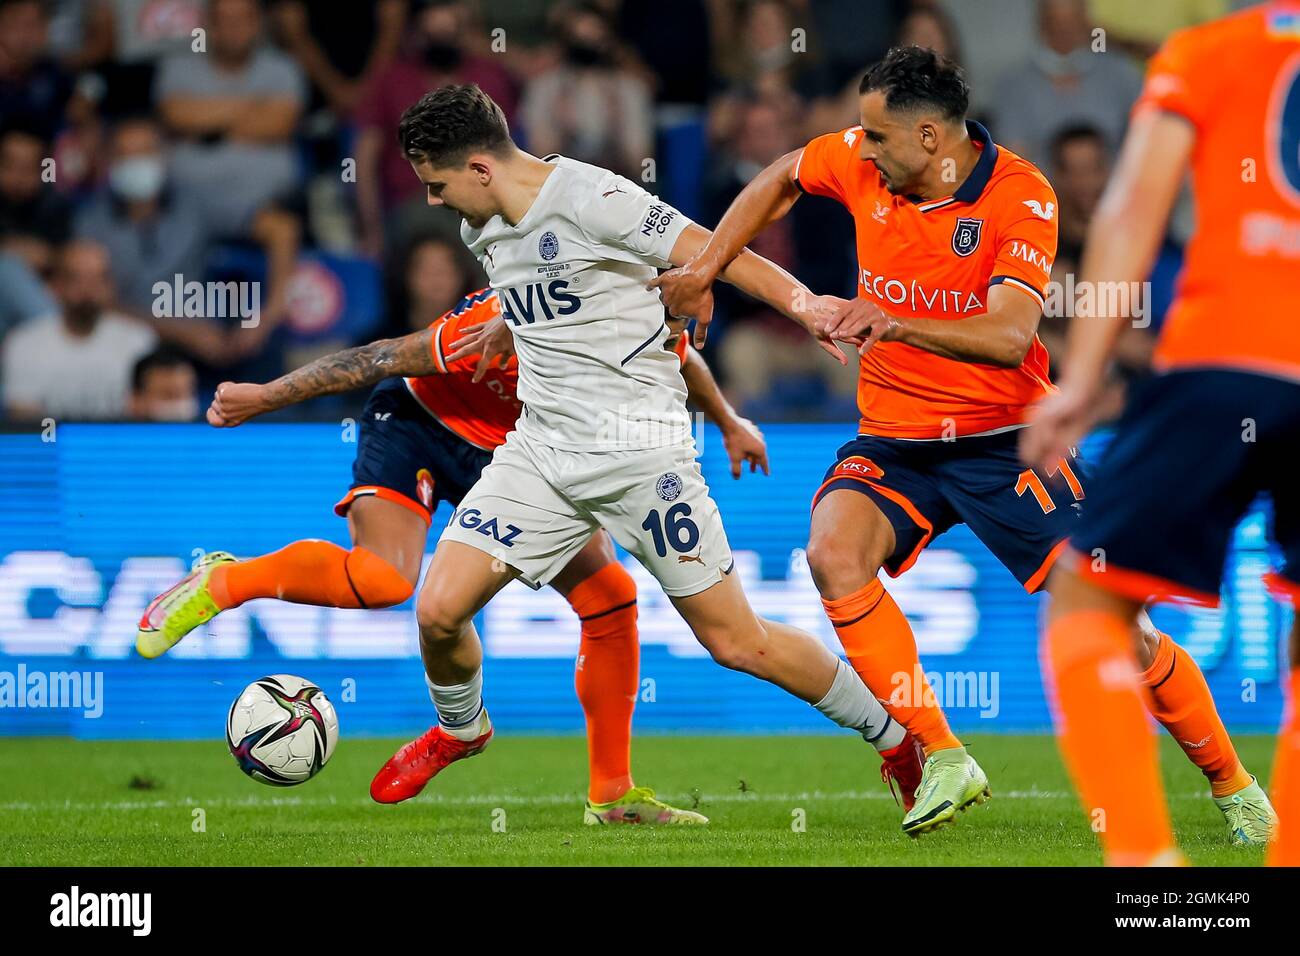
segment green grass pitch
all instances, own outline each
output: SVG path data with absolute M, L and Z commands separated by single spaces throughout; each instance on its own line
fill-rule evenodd
M 322 775 L 295 789 L 270 788 L 243 777 L 221 742 L 85 741 L 19 738 L 0 741 L 0 865 L 694 865 L 1096 865 L 1101 861 L 1093 835 L 1068 786 L 1052 737 L 979 735 L 967 743 L 990 777 L 994 800 L 961 816 L 958 825 L 913 841 L 899 831 L 901 812 L 878 779 L 878 760 L 868 746 L 849 736 L 638 737 L 633 744 L 637 782 L 658 788 L 660 796 L 708 814 L 708 828 L 584 827 L 581 822 L 586 766 L 581 737 L 499 737 L 484 754 L 449 767 L 420 797 L 399 806 L 377 806 L 368 797 L 368 780 L 401 741 L 344 738 Z M 1169 740 L 1163 739 L 1162 760 L 1179 840 L 1194 864 L 1257 865 L 1263 852 L 1233 848 L 1203 779 Z M 1236 744 L 1249 769 L 1266 781 L 1274 742 L 1269 736 L 1242 736 Z

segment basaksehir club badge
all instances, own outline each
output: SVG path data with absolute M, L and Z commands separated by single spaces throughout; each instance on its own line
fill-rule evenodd
M 959 256 L 969 256 L 978 246 L 982 230 L 983 220 L 968 218 L 957 218 L 952 238 L 952 250 Z

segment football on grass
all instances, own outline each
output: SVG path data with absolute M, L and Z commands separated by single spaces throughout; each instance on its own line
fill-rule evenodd
M 262 678 L 248 685 L 231 706 L 227 721 L 226 736 L 229 749 L 245 774 L 262 783 L 277 786 L 297 785 L 313 777 L 331 757 L 338 739 L 338 721 L 333 705 L 319 687 L 299 677 L 281 674 Z

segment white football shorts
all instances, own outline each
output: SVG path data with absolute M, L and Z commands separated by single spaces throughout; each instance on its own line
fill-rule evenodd
M 522 581 L 536 589 L 548 584 L 584 546 L 598 528 L 603 527 L 657 579 L 668 596 L 683 597 L 698 593 L 718 582 L 731 570 L 733 559 L 716 504 L 711 497 L 695 457 L 694 443 L 653 449 L 598 452 L 559 450 L 533 441 L 516 428 L 499 448 L 452 516 L 439 540 L 456 540 L 494 556 L 517 571 Z

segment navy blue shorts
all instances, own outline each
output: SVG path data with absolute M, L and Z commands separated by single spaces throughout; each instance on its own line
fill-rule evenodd
M 1204 369 L 1163 374 L 1136 384 L 1113 441 L 1096 467 L 1087 513 L 1071 537 L 1070 566 L 1105 588 L 1139 600 L 1170 598 L 1217 605 L 1227 553 L 1237 525 L 1261 493 L 1272 496 L 1273 536 L 1285 563 L 1268 579 L 1275 590 L 1300 596 L 1300 492 L 1293 469 L 1300 438 L 1300 383 L 1245 372 Z
M 912 441 L 861 435 L 838 449 L 836 464 L 829 469 L 814 498 L 813 507 L 831 490 L 848 489 L 868 495 L 895 528 L 896 546 L 883 565 L 893 577 L 907 570 L 931 541 L 956 524 L 965 523 L 1030 593 L 1040 589 L 1053 562 L 1077 527 L 1086 478 L 1080 459 L 1074 458 L 1047 476 L 1025 466 L 1017 456 L 1018 430 L 992 435 L 961 438 L 953 441 Z
M 360 422 L 352 485 L 347 495 L 334 507 L 337 514 L 344 516 L 355 498 L 371 494 L 408 507 L 429 522 L 440 501 L 458 505 L 493 455 L 465 441 L 437 421 L 412 396 L 401 379 L 387 379 L 374 388 L 366 404 Z

